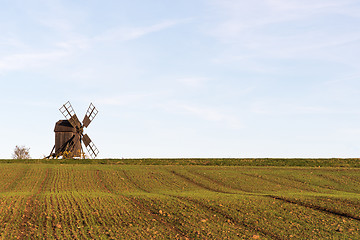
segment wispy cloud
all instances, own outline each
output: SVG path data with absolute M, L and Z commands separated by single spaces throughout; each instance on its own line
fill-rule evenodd
M 341 134 L 345 135 L 349 137 L 349 136 L 353 136 L 357 138 L 360 134 L 360 128 L 344 126 L 344 127 L 337 129 L 337 132 Z
M 177 81 L 184 85 L 189 87 L 196 88 L 203 86 L 204 84 L 210 80 L 209 78 L 205 77 L 183 77 L 185 78 L 181 78 L 177 79 Z
M 220 123 L 224 125 L 225 126 L 235 129 L 240 129 L 244 127 L 242 122 L 241 121 L 237 116 L 224 112 L 225 111 L 214 107 L 204 106 L 199 106 L 191 104 L 173 104 L 166 107 L 170 112 L 174 112 L 178 114 L 191 115 L 203 120 L 207 121 Z
M 69 52 L 61 50 L 54 50 L 50 52 L 25 53 L 21 54 L 14 54 L 6 56 L 0 59 L 0 73 L 2 72 L 14 70 L 27 69 L 43 67 L 57 60 L 65 57 L 69 55 Z
M 330 99 L 335 100 L 339 103 L 345 104 L 342 108 L 350 108 L 355 106 L 354 112 L 358 112 L 358 108 L 356 107 L 357 103 L 352 100 L 356 98 L 360 93 L 360 74 L 358 71 L 357 73 L 334 79 L 326 81 L 318 85 L 319 92 L 318 90 L 320 96 L 324 96 L 331 97 Z
M 94 37 L 89 37 L 69 32 L 64 35 L 64 40 L 57 40 L 47 46 L 47 50 L 40 47 L 33 46 L 29 43 L 27 44 L 15 38 L 9 39 L 0 39 L 0 45 L 11 45 L 17 47 L 22 46 L 16 51 L 18 52 L 22 50 L 24 53 L 10 53 L 0 58 L 0 73 L 7 71 L 35 68 L 47 66 L 53 62 L 62 58 L 69 57 L 80 51 L 85 51 L 96 47 L 98 43 L 109 41 L 128 41 L 137 39 L 146 35 L 164 30 L 172 27 L 178 24 L 189 21 L 189 19 L 183 19 L 179 20 L 170 20 L 143 27 L 121 27 L 116 29 L 108 30 L 106 33 L 100 34 Z
M 346 53 L 346 49 L 351 49 L 360 39 L 360 33 L 353 28 L 354 23 L 348 19 L 360 19 L 360 17 L 353 14 L 355 8 L 360 9 L 355 5 L 356 1 L 352 0 L 344 1 L 333 0 L 327 1 L 306 1 L 264 0 L 253 2 L 248 2 L 232 0 L 213 0 L 214 8 L 219 18 L 208 29 L 210 35 L 216 38 L 223 45 L 224 49 L 220 56 L 214 57 L 220 62 L 239 62 L 248 65 L 255 70 L 264 69 L 263 60 L 306 59 L 317 59 L 327 61 L 332 61 L 352 65 L 357 58 Z M 342 20 L 343 25 L 333 24 L 334 19 Z M 270 67 L 269 72 L 274 70 Z
M 244 2 L 235 0 L 213 0 L 212 3 L 221 12 L 224 19 L 224 23 L 234 23 L 227 26 L 233 26 L 232 30 L 239 29 L 237 30 L 251 29 L 262 26 L 277 23 L 292 21 L 298 19 L 308 20 L 307 17 L 315 15 L 324 14 L 326 15 L 336 13 L 340 13 L 348 15 L 351 15 L 353 8 L 352 4 L 357 2 L 354 0 L 343 1 L 335 0 L 322 0 L 314 2 L 315 1 L 297 0 L 293 1 L 279 0 L 265 0 Z
M 335 113 L 335 111 L 327 106 L 322 106 L 306 105 L 295 103 L 277 103 L 266 101 L 268 102 L 262 102 L 258 101 L 258 102 L 253 103 L 251 108 L 253 113 L 257 114 L 266 115 L 301 115 L 326 114 L 330 114 Z
M 133 104 L 146 101 L 146 99 L 148 99 L 157 95 L 156 93 L 143 93 L 139 92 L 141 93 L 132 93 L 120 94 L 116 96 L 107 97 L 97 98 L 95 100 L 98 104 L 107 105 L 120 106 L 133 105 Z
M 92 44 L 91 39 L 92 38 L 82 37 L 75 37 L 77 38 L 72 38 L 69 40 L 62 41 L 60 42 L 56 42 L 55 45 L 56 46 L 60 48 L 65 49 L 71 51 L 85 50 L 90 48 Z
M 140 27 L 136 27 L 120 26 L 116 28 L 108 30 L 94 38 L 95 41 L 127 41 L 137 39 L 147 35 L 167 29 L 179 24 L 186 23 L 192 20 L 190 19 L 181 19 L 179 20 L 167 20 L 147 26 Z
M 12 47 L 18 48 L 22 48 L 20 49 L 26 48 L 26 45 L 21 41 L 15 37 L 13 36 L 9 37 L 0 37 L 0 49 L 2 46 L 7 47 L 14 48 Z
M 349 75 L 343 77 L 330 80 L 325 82 L 324 84 L 326 85 L 341 84 L 345 82 L 354 81 L 354 79 L 357 83 L 360 79 L 360 73 L 358 73 Z

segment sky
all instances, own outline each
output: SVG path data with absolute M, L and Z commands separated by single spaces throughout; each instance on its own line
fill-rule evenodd
M 98 158 L 219 158 L 244 158 L 257 157 L 296 158 L 360 157 L 360 2 L 356 0 L 180 0 L 132 0 L 87 0 L 1 0 L 0 17 L 0 109 L 1 113 L 0 136 L 0 158 L 11 158 L 16 145 L 29 147 L 31 158 L 41 158 L 49 154 L 55 142 L 54 128 L 56 121 L 64 118 L 58 109 L 69 100 L 81 121 L 91 101 L 100 112 L 85 131 L 100 151 Z

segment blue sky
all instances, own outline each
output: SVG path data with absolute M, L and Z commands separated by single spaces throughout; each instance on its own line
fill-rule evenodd
M 0 69 L 1 95 L 0 158 L 10 158 L 16 144 L 29 147 L 32 158 L 40 158 L 49 153 L 54 144 L 54 127 L 56 120 L 64 119 L 58 109 L 67 101 L 71 102 L 81 120 L 91 101 L 100 112 L 86 131 L 100 151 L 99 158 L 219 157 L 360 157 L 360 3 L 355 0 L 257 0 L 253 1 L 231 0 L 196 0 L 166 1 L 162 0 L 106 1 L 4 0 L 0 9 Z

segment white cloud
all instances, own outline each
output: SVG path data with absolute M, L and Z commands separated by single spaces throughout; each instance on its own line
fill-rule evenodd
M 252 112 L 256 114 L 269 115 L 297 115 L 310 114 L 308 115 L 315 114 L 331 114 L 336 112 L 334 110 L 329 108 L 330 107 L 319 106 L 309 105 L 305 105 L 294 103 L 277 103 L 268 101 L 266 102 L 261 102 L 259 101 L 252 104 Z
M 345 76 L 343 77 L 330 80 L 324 82 L 318 86 L 319 91 L 319 95 L 326 99 L 336 100 L 336 102 L 344 104 L 342 108 L 351 108 L 357 105 L 354 100 L 360 93 L 360 73 L 353 73 L 355 74 Z M 358 108 L 354 109 L 354 112 L 357 112 Z
M 338 88 L 339 85 L 337 84 L 343 84 L 345 82 L 350 82 L 355 80 L 355 82 L 358 82 L 360 79 L 360 73 L 355 73 L 357 74 L 353 74 L 345 76 L 341 78 L 337 78 L 332 80 L 327 81 L 323 84 L 330 86 L 334 85 L 335 84 L 336 84 Z
M 111 29 L 101 34 L 94 38 L 95 41 L 127 41 L 137 39 L 149 34 L 161 31 L 172 27 L 179 24 L 188 22 L 191 20 L 189 19 L 181 19 L 179 20 L 168 20 L 148 26 L 142 27 L 120 27 L 113 29 Z
M 104 41 L 108 38 L 98 37 L 92 38 L 69 32 L 63 35 L 65 40 L 50 42 L 48 46 L 50 45 L 50 49 L 43 49 L 40 47 L 33 46 L 29 43 L 23 43 L 20 39 L 12 38 L 4 38 L 0 39 L 0 45 L 3 45 L 12 47 L 16 47 L 16 51 L 0 57 L 0 73 L 3 73 L 7 71 L 21 70 L 44 67 L 58 60 L 71 56 L 77 52 L 82 51 L 86 51 L 93 47 L 95 47 L 99 40 Z M 168 27 L 171 25 L 170 23 L 155 25 L 141 31 L 136 29 L 128 29 L 128 32 L 124 36 L 128 34 L 126 40 L 130 40 L 160 29 Z
M 336 0 L 324 1 L 297 1 L 275 0 L 264 0 L 248 2 L 232 0 L 213 0 L 215 12 L 220 16 L 220 20 L 216 19 L 213 25 L 209 25 L 209 34 L 219 40 L 224 45 L 224 50 L 221 57 L 215 57 L 223 62 L 253 62 L 254 64 L 249 64 L 256 70 L 265 67 L 260 63 L 263 59 L 268 60 L 273 59 L 315 59 L 338 62 L 354 66 L 353 62 L 358 62 L 358 54 L 354 56 L 345 55 L 347 49 L 353 48 L 352 44 L 358 42 L 360 38 L 360 32 L 345 28 L 349 25 L 349 18 L 354 18 L 353 11 L 358 7 L 351 5 L 356 1 L 340 1 Z M 339 24 L 333 25 L 326 25 L 324 19 L 333 19 L 334 16 L 338 20 Z M 257 68 L 255 64 L 260 64 Z M 358 15 L 355 19 L 359 19 Z
M 208 80 L 209 82 L 209 78 L 203 77 L 183 77 L 185 78 L 181 78 L 177 79 L 177 81 L 186 86 L 196 88 L 203 86 Z
M 18 50 L 25 52 L 23 53 L 9 54 L 0 58 L 0 73 L 8 71 L 37 68 L 47 66 L 57 60 L 68 57 L 79 51 L 85 51 L 93 47 L 95 47 L 98 42 L 116 40 L 128 41 L 136 39 L 151 33 L 160 31 L 189 20 L 184 20 L 170 21 L 166 21 L 146 27 L 132 28 L 122 28 L 110 31 L 105 34 L 92 38 L 84 36 L 80 36 L 77 34 L 68 33 L 63 37 L 68 39 L 67 40 L 55 42 L 54 41 L 52 49 L 48 50 L 38 49 L 34 49 L 17 39 L 3 39 L 0 44 L 17 46 L 17 47 L 21 46 L 22 48 Z
M 360 134 L 360 128 L 356 127 L 341 127 L 337 129 L 337 131 L 339 134 L 347 136 L 347 137 L 352 136 L 356 137 L 357 138 Z
M 147 99 L 156 95 L 157 94 L 151 93 L 129 93 L 125 94 L 122 94 L 118 96 L 107 97 L 101 98 L 97 98 L 95 101 L 99 104 L 106 105 L 123 106 L 131 104 L 134 104 L 140 102 L 144 102 L 146 98 Z
M 11 36 L 13 37 L 0 37 L 0 47 L 3 46 L 13 48 L 11 47 L 20 48 L 26 48 L 26 46 L 23 42 L 16 38 L 17 37 Z
M 92 45 L 91 39 L 89 38 L 83 37 L 80 37 L 76 38 L 72 38 L 69 40 L 64 41 L 55 43 L 55 47 L 56 46 L 60 48 L 72 51 L 80 50 L 84 50 L 89 49 Z
M 167 107 L 168 110 L 180 114 L 192 115 L 198 118 L 208 121 L 212 122 L 216 122 L 224 124 L 224 125 L 234 129 L 240 129 L 244 127 L 243 124 L 238 117 L 228 113 L 225 113 L 224 111 L 214 107 L 203 106 L 199 106 L 187 104 L 174 104 L 172 105 Z
M 71 54 L 67 51 L 61 50 L 54 50 L 50 52 L 27 53 L 9 55 L 0 59 L 0 72 L 10 71 L 15 70 L 35 68 L 43 67 L 57 60 L 65 57 Z
M 45 67 L 50 65 L 60 60 L 66 59 L 68 57 L 73 56 L 76 52 L 81 51 L 87 50 L 90 46 L 90 40 L 84 37 L 83 38 L 77 37 L 79 38 L 73 38 L 69 40 L 58 42 L 54 42 L 49 44 L 45 47 L 36 47 L 29 43 L 22 42 L 20 39 L 11 38 L 6 41 L 4 39 L 4 45 L 13 46 L 16 48 L 9 50 L 11 51 L 1 57 L 0 58 L 0 74 L 9 71 L 21 70 Z
M 329 11 L 330 8 L 332 11 L 336 11 L 341 7 L 345 6 L 355 1 L 352 0 L 348 1 L 344 0 L 340 1 L 336 0 L 319 0 L 315 2 L 316 1 L 306 0 L 297 0 L 293 1 L 279 0 L 266 0 L 265 2 L 274 10 L 286 11 L 290 11 L 292 10 L 296 12 L 302 12 L 313 13 L 314 10 L 320 10 Z

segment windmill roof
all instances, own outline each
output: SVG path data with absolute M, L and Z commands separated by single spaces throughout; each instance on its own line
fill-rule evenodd
M 57 122 L 56 123 L 55 127 L 54 132 L 76 132 L 76 129 L 72 126 L 68 120 L 60 120 Z

